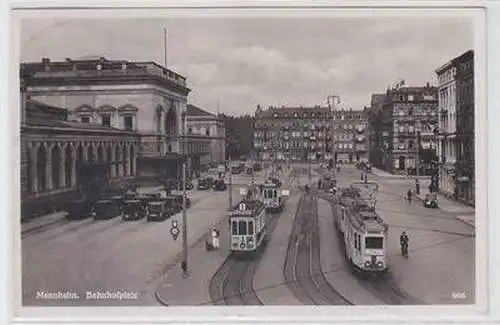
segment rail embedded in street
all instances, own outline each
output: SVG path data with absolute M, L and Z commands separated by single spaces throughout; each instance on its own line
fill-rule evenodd
M 305 305 L 353 305 L 353 302 L 348 299 L 332 287 L 325 277 L 321 267 L 320 256 L 319 235 L 317 209 L 317 201 L 316 194 L 314 192 L 303 194 L 300 200 L 289 241 L 283 272 L 286 282 L 293 294 Z

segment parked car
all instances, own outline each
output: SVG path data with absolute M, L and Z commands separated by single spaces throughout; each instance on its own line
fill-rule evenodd
M 225 183 L 224 179 L 220 179 L 216 180 L 213 186 L 213 189 L 217 191 L 224 191 L 228 188 L 227 187 Z
M 140 200 L 144 207 L 146 207 L 147 206 L 149 202 L 157 201 L 162 198 L 161 197 L 160 193 L 144 193 L 140 195 L 139 195 L 134 198 L 136 200 Z
M 171 206 L 170 206 L 168 201 L 164 200 L 161 200 L 157 201 L 152 201 L 148 203 L 147 208 L 147 220 L 150 221 L 162 221 L 167 219 L 174 214 L 174 211 Z
M 183 195 L 179 194 L 177 195 L 171 195 L 171 197 L 174 197 L 177 201 L 178 204 L 180 208 L 180 210 L 182 210 L 183 204 Z M 189 197 L 186 196 L 186 208 L 188 208 L 192 205 L 191 204 Z
M 242 172 L 241 168 L 237 166 L 233 166 L 231 169 L 231 173 L 236 175 L 237 174 L 241 174 Z
M 433 193 L 427 193 L 423 203 L 425 208 L 438 208 L 438 202 L 437 195 Z
M 207 190 L 211 188 L 212 188 L 213 184 L 213 178 L 209 177 L 207 177 L 198 180 L 197 189 L 200 190 Z
M 140 200 L 127 200 L 123 202 L 122 213 L 122 220 L 126 221 L 133 220 L 139 220 L 145 217 L 145 210 L 143 204 Z
M 164 200 L 172 212 L 172 214 L 175 214 L 181 211 L 182 211 L 182 202 L 179 202 L 179 200 L 177 197 L 173 196 L 167 196 Z
M 193 183 L 191 181 L 187 180 L 186 181 L 186 186 L 185 184 L 186 190 L 192 190 L 194 187 Z M 177 184 L 177 190 L 183 190 L 183 185 L 182 181 L 179 181 Z
M 271 178 L 270 177 L 270 181 L 275 185 L 278 187 L 281 187 L 282 186 L 282 182 L 277 178 L 273 178 L 275 177 Z
M 66 202 L 65 206 L 65 210 L 67 213 L 66 218 L 69 220 L 81 220 L 92 216 L 91 210 L 91 205 L 89 201 L 84 197 L 78 198 L 80 199 L 73 200 Z
M 93 210 L 93 215 L 95 220 L 104 220 L 113 218 L 119 216 L 121 212 L 120 206 L 113 203 L 113 201 L 109 199 L 100 199 L 95 202 Z

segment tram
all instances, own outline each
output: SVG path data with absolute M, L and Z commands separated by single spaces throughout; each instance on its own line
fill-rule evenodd
M 386 272 L 388 268 L 387 261 L 387 246 L 388 226 L 375 210 L 375 195 L 378 190 L 378 184 L 372 183 L 354 182 L 347 188 L 342 189 L 336 197 L 334 215 L 334 223 L 342 238 L 345 249 L 345 256 L 348 262 L 353 269 L 364 273 L 379 274 Z
M 275 212 L 279 212 L 283 211 L 286 201 L 290 194 L 288 190 L 280 190 L 278 184 L 271 182 L 267 182 L 261 185 L 261 190 L 264 204 L 267 211 Z
M 268 239 L 268 224 L 269 220 L 265 210 L 264 202 L 260 198 L 258 194 L 258 187 L 252 186 L 248 189 L 240 189 L 240 193 L 244 196 L 233 209 L 229 212 L 230 236 L 231 254 L 236 257 L 252 258 L 258 255 L 262 250 Z

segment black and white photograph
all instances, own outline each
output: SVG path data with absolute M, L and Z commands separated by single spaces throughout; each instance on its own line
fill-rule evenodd
M 464 310 L 484 301 L 486 293 L 478 289 L 479 277 L 484 281 L 486 222 L 479 189 L 485 187 L 478 171 L 481 161 L 478 125 L 484 126 L 485 99 L 479 85 L 484 84 L 484 51 L 477 46 L 483 37 L 481 10 L 384 10 L 279 15 L 279 10 L 248 15 L 128 15 L 17 13 L 17 81 L 19 121 L 18 211 L 16 218 L 19 298 L 22 307 L 132 307 L 295 306 L 377 307 L 384 306 L 450 306 Z

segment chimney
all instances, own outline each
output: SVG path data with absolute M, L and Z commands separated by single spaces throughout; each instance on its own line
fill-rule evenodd
M 42 59 L 42 63 L 47 64 L 48 64 L 50 63 L 50 59 L 45 57 L 43 58 Z
M 69 63 L 73 62 L 72 61 L 71 58 L 65 58 L 65 61 Z
M 430 87 L 430 83 L 428 81 L 426 84 L 427 89 L 428 88 Z

